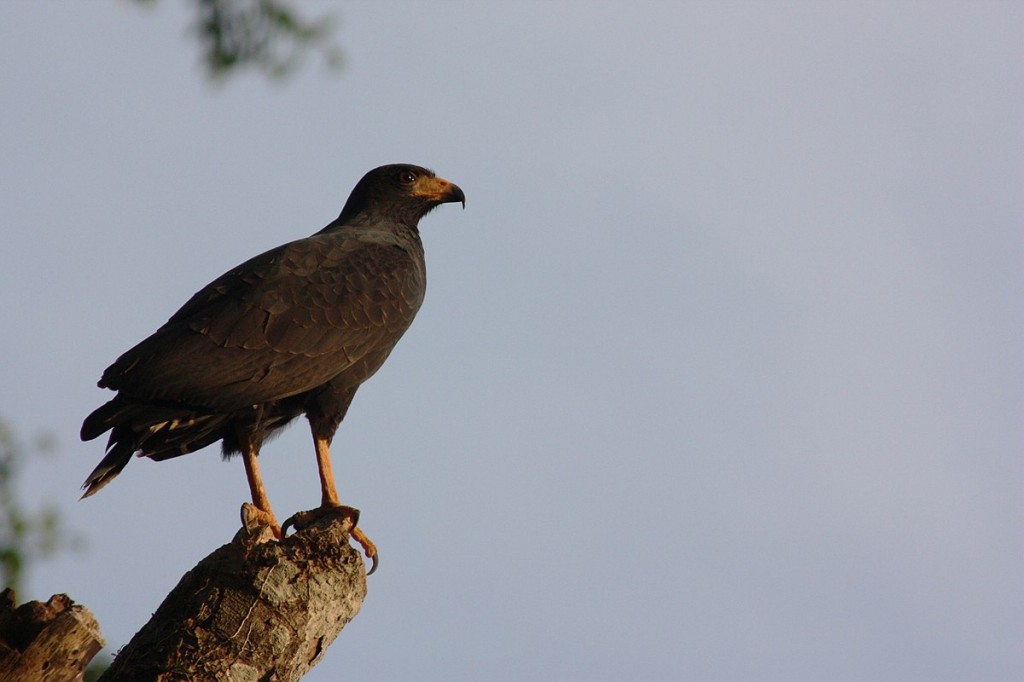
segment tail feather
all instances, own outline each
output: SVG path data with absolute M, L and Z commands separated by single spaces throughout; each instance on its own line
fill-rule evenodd
M 125 411 L 131 406 L 118 395 L 92 412 L 83 422 L 80 433 L 81 440 L 86 441 L 93 440 L 107 431 L 123 420 Z
M 125 441 L 117 442 L 112 440 L 112 446 L 106 455 L 87 478 L 82 487 L 85 491 L 80 499 L 88 497 L 94 494 L 112 480 L 121 472 L 131 459 L 136 449 L 132 441 Z
M 131 401 L 118 395 L 88 416 L 83 422 L 81 436 L 83 440 L 92 440 L 107 431 L 111 431 L 105 456 L 82 485 L 85 492 L 82 497 L 89 497 L 102 488 L 120 473 L 135 454 L 157 460 L 169 459 L 198 450 L 219 440 L 225 436 L 229 415 L 203 413 L 191 407 Z

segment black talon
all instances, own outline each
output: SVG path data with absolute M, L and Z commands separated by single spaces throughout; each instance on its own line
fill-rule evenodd
M 326 508 L 322 507 L 314 510 L 297 512 L 284 521 L 281 527 L 281 539 L 288 537 L 288 531 L 290 527 L 297 533 L 310 526 L 330 511 L 346 513 L 352 524 L 352 532 L 356 532 L 359 516 L 359 509 L 347 507 Z M 360 531 L 355 539 L 363 547 L 364 551 L 373 550 L 374 554 L 368 556 L 372 563 L 366 575 L 371 575 L 377 570 L 379 563 L 379 557 L 374 546 Z M 366 544 L 359 540 L 359 535 L 365 540 Z
M 287 529 L 293 528 L 295 533 L 302 531 L 314 523 L 318 517 L 316 509 L 311 511 L 300 511 L 295 513 L 286 520 L 281 527 L 282 538 L 287 537 Z

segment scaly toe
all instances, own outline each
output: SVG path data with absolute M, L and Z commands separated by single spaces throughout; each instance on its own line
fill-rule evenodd
M 240 513 L 242 526 L 251 535 L 258 533 L 264 527 L 268 528 L 276 539 L 281 539 L 282 535 L 282 529 L 273 513 L 259 508 L 250 503 L 246 502 L 241 507 Z
M 289 529 L 300 532 L 316 523 L 325 517 L 339 515 L 351 521 L 352 525 L 350 536 L 362 547 L 365 554 L 371 561 L 371 566 L 366 575 L 372 575 L 379 565 L 379 556 L 375 546 L 357 525 L 359 518 L 359 510 L 351 507 L 327 505 L 311 510 L 297 512 L 287 519 L 282 526 L 282 537 L 286 537 Z
M 372 575 L 378 567 L 379 563 L 379 556 L 375 545 L 358 527 L 354 527 L 351 533 L 351 537 L 357 541 L 362 547 L 366 556 L 372 560 L 371 569 L 367 572 L 367 576 Z
M 313 525 L 319 521 L 329 516 L 339 516 L 350 521 L 354 529 L 358 522 L 360 510 L 350 507 L 340 505 L 338 506 L 323 506 L 310 510 L 297 512 L 287 519 L 282 526 L 282 530 L 286 537 L 289 528 L 299 532 Z

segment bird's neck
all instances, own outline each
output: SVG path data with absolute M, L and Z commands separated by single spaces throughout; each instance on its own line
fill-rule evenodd
M 315 234 L 325 234 L 342 233 L 353 236 L 357 235 L 369 241 L 374 241 L 402 243 L 421 243 L 417 222 L 410 223 L 389 218 L 359 214 L 347 217 L 343 214 Z

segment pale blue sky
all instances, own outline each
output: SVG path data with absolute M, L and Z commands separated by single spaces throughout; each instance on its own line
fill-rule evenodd
M 467 209 L 444 206 L 422 222 L 430 278 L 426 306 L 383 370 L 362 389 L 335 441 L 337 484 L 383 555 L 362 611 L 307 680 L 1015 680 L 1024 677 L 1024 426 L 1024 278 L 1024 9 L 1013 3 L 317 3 L 337 10 L 347 67 L 335 76 L 313 62 L 284 86 L 247 76 L 218 89 L 202 81 L 184 2 L 164 0 L 150 12 L 122 3 L 3 3 L 0 11 L 0 197 L 5 213 L 0 305 L 4 320 L 1 413 L 24 434 L 53 431 L 60 451 L 26 471 L 25 498 L 56 503 L 88 546 L 34 572 L 30 597 L 65 592 L 94 611 L 114 648 L 126 642 L 185 571 L 233 534 L 247 490 L 240 461 L 223 464 L 215 447 L 169 463 L 134 462 L 100 495 L 78 503 L 78 486 L 102 455 L 102 443 L 78 443 L 80 420 L 109 396 L 94 385 L 105 366 L 164 321 L 190 294 L 224 270 L 267 248 L 316 231 L 337 214 L 354 182 L 371 167 L 400 160 L 429 166 L 466 190 Z M 296 423 L 261 458 L 272 501 L 282 517 L 320 500 L 306 426 Z

